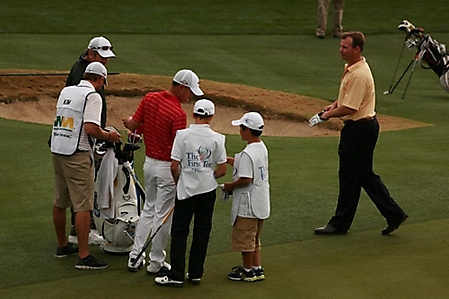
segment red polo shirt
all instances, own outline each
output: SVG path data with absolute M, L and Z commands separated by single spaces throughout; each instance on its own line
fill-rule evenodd
M 171 161 L 171 151 L 177 130 L 185 129 L 187 124 L 187 117 L 185 112 L 182 107 L 180 102 L 177 98 L 166 91 L 160 92 L 151 92 L 145 95 L 132 118 L 143 125 L 143 131 L 146 156 L 159 160 L 166 161 Z

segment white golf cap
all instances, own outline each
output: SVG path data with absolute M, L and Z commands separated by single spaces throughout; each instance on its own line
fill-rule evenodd
M 192 71 L 190 70 L 184 69 L 179 71 L 174 75 L 173 81 L 179 84 L 189 87 L 193 94 L 197 96 L 201 96 L 204 95 L 203 91 L 200 89 L 199 84 L 199 79 L 197 75 Z
M 234 120 L 230 123 L 234 126 L 238 126 L 243 125 L 251 129 L 259 131 L 262 131 L 264 127 L 264 122 L 262 117 L 259 113 L 255 112 L 248 112 L 243 115 L 239 120 Z
M 215 111 L 215 107 L 213 102 L 208 99 L 201 99 L 195 102 L 194 109 L 193 108 L 194 113 L 199 115 L 206 116 L 210 116 L 214 115 Z
M 91 39 L 87 48 L 92 50 L 97 51 L 102 58 L 115 58 L 116 56 L 112 51 L 113 47 L 109 41 L 109 40 L 101 36 L 99 37 L 95 37 Z
M 102 63 L 98 62 L 92 62 L 86 67 L 85 72 L 86 73 L 94 74 L 102 76 L 105 80 L 105 85 L 107 85 L 107 70 L 105 66 Z

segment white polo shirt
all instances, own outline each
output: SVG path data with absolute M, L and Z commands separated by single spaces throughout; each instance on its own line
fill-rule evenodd
M 177 195 L 179 200 L 181 200 L 200 194 L 209 192 L 217 188 L 217 183 L 214 174 L 215 169 L 217 164 L 222 164 L 226 162 L 225 136 L 212 130 L 209 125 L 205 124 L 200 125 L 192 124 L 186 129 L 177 131 L 171 154 L 171 159 L 180 162 L 180 174 L 177 187 Z
M 97 91 L 93 93 L 90 93 L 87 97 L 86 102 L 86 106 L 84 112 L 84 123 L 93 123 L 101 127 L 101 122 L 102 100 L 100 95 Z M 92 150 L 92 146 L 89 144 L 88 137 L 85 131 L 82 130 L 80 141 L 78 148 L 81 150 Z M 82 80 L 78 86 L 87 85 L 92 85 L 89 81 Z

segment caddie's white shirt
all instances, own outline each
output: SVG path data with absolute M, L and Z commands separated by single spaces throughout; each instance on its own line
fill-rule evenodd
M 205 124 L 200 125 L 192 124 L 186 129 L 178 130 L 174 142 L 171 154 L 171 159 L 180 162 L 180 174 L 177 187 L 177 198 L 181 200 L 200 194 L 212 191 L 217 188 L 217 184 L 214 173 L 217 164 L 222 164 L 227 162 L 225 143 L 225 136 L 212 130 L 209 125 Z
M 90 93 L 87 97 L 86 101 L 86 105 L 84 113 L 84 123 L 93 123 L 101 127 L 101 120 L 102 100 L 100 94 L 96 92 Z M 92 150 L 92 146 L 89 143 L 87 134 L 83 128 L 81 133 L 79 146 L 77 147 L 81 150 Z M 81 80 L 80 84 L 77 86 L 86 86 L 90 85 L 94 88 L 90 82 L 85 80 Z
M 235 155 L 233 179 L 234 181 L 241 177 L 244 178 L 253 178 L 252 183 L 246 187 L 233 189 L 233 200 L 231 214 L 231 222 L 233 225 L 237 216 L 248 218 L 252 218 L 265 219 L 269 217 L 270 213 L 270 200 L 269 187 L 268 164 L 268 150 L 262 141 L 248 144 L 242 152 Z

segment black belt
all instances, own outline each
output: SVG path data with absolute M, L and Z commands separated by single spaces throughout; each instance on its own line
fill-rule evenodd
M 76 153 L 80 153 L 89 152 L 89 150 L 84 150 L 78 149 L 74 152 Z
M 371 121 L 375 120 L 377 118 L 376 116 L 372 116 L 372 117 L 363 118 L 356 120 L 348 120 L 344 121 L 344 124 L 353 123 L 359 123 Z

